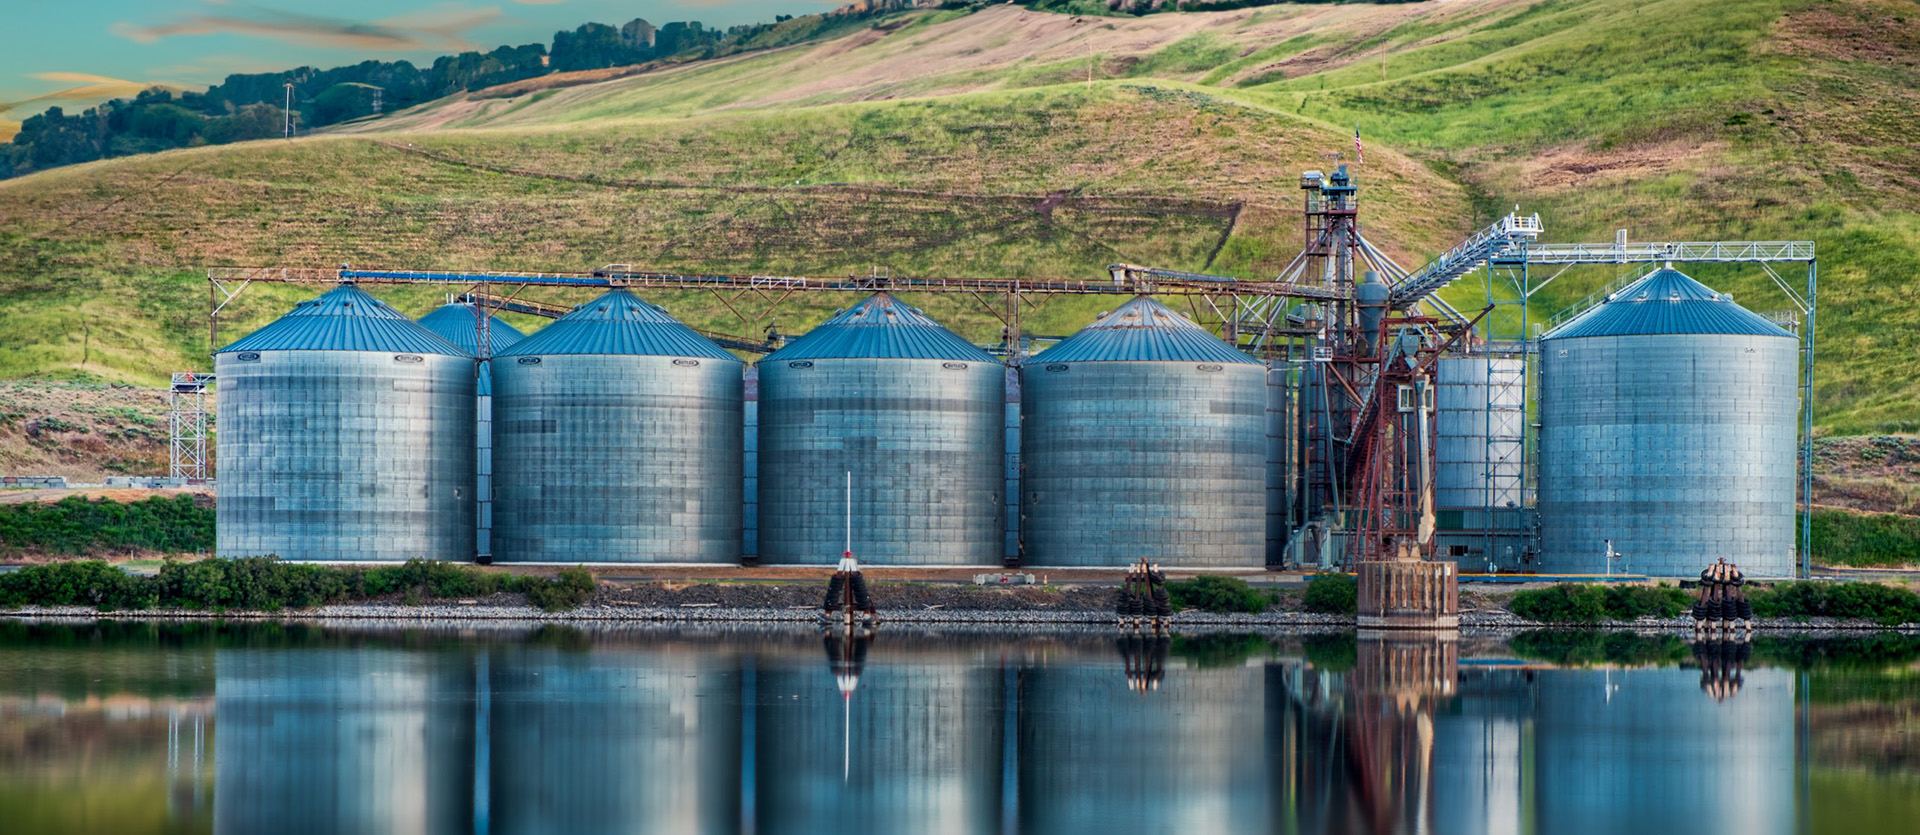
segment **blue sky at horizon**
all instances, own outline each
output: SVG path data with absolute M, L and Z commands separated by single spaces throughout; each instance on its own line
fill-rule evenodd
M 230 74 L 275 71 L 303 66 L 330 67 L 370 60 L 408 60 L 423 67 L 440 55 L 529 43 L 550 44 L 554 32 L 591 21 L 619 25 L 638 16 L 656 24 L 697 19 L 712 28 L 772 20 L 776 14 L 806 14 L 830 9 L 842 3 L 811 0 L 443 0 L 330 0 L 325 3 L 273 0 L 8 0 L 0 20 L 0 121 L 18 121 L 56 105 L 75 110 L 161 82 L 203 88 Z M 38 98 L 67 91 L 74 91 L 69 98 Z

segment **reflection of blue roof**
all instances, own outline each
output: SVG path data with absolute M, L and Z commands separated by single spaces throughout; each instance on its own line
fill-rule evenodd
M 677 320 L 660 308 L 643 301 L 624 289 L 616 289 L 578 307 L 574 311 L 501 351 L 496 356 L 552 355 L 569 354 L 695 357 L 740 362 L 737 358 Z
M 920 311 L 883 292 L 876 294 L 827 320 L 761 361 L 831 358 L 885 358 L 957 360 L 998 364 L 999 360 L 933 321 Z
M 1544 335 L 1545 339 L 1657 334 L 1718 334 L 1793 337 L 1791 333 L 1763 317 L 1737 305 L 1728 297 L 1671 268 L 1662 268 L 1612 294 L 1608 300 Z
M 282 317 L 221 349 L 220 353 L 246 351 L 316 350 L 385 352 L 471 356 L 468 352 L 441 337 L 352 285 L 342 285 L 314 299 L 301 303 Z
M 1260 364 L 1256 361 L 1159 302 L 1141 295 L 1070 337 L 1036 355 L 1036 359 L 1047 362 L 1098 361 L 1165 361 Z
M 470 353 L 477 354 L 478 332 L 475 309 L 471 304 L 448 304 L 436 309 L 420 319 L 418 323 Z M 490 316 L 487 324 L 489 340 L 489 354 L 496 354 L 525 337 L 524 333 L 495 316 Z

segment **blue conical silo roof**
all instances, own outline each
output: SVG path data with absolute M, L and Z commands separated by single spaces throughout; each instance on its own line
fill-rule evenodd
M 419 320 L 421 325 L 476 356 L 479 339 L 474 305 L 455 303 L 437 308 Z M 507 347 L 525 338 L 525 334 L 497 317 L 489 314 L 488 328 L 489 356 L 496 355 Z M 490 365 L 485 359 L 480 364 L 476 393 L 483 397 L 492 395 Z
M 640 299 L 624 289 L 615 289 L 585 304 L 497 354 L 503 356 L 578 354 L 693 357 L 740 362 L 737 358 L 668 314 L 665 310 Z
M 301 303 L 282 317 L 226 346 L 218 352 L 304 350 L 359 351 L 472 356 L 469 352 L 439 336 L 353 285 L 342 285 L 314 299 Z
M 1794 337 L 1792 333 L 1733 302 L 1731 297 L 1717 292 L 1669 266 L 1656 271 L 1612 294 L 1608 300 L 1542 336 L 1547 339 L 1605 336 L 1712 334 Z
M 418 320 L 420 324 L 470 353 L 478 353 L 478 331 L 474 305 L 456 303 L 441 306 Z M 495 316 L 489 315 L 488 327 L 489 355 L 495 355 L 525 337 L 524 333 Z
M 1260 364 L 1255 360 L 1164 305 L 1146 296 L 1139 296 L 1068 338 L 1036 355 L 1036 359 L 1047 362 L 1124 361 L 1163 361 Z
M 761 361 L 837 358 L 929 359 L 995 363 L 1000 361 L 886 292 L 874 295 L 837 314 Z

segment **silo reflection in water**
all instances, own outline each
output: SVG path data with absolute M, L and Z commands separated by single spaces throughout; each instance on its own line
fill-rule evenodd
M 736 658 L 705 650 L 662 653 L 578 652 L 531 647 L 493 658 L 490 672 L 491 832 L 502 834 L 630 832 L 729 834 L 740 830 L 740 675 Z
M 1511 835 L 1535 831 L 1528 791 L 1533 784 L 1524 767 L 1533 738 L 1531 683 L 1523 670 L 1478 668 L 1463 671 L 1455 699 L 1437 709 L 1434 721 L 1433 831 Z
M 958 653 L 924 657 L 887 657 L 884 635 L 865 659 L 857 684 L 843 699 L 840 675 L 850 671 L 842 653 L 795 655 L 764 659 L 756 671 L 754 812 L 761 835 L 805 834 L 829 832 L 982 835 L 999 831 L 1002 801 L 1002 679 L 1000 670 Z
M 1794 685 L 1792 672 L 1778 668 L 1749 670 L 1739 694 L 1722 702 L 1703 692 L 1698 671 L 1673 669 L 1553 670 L 1539 674 L 1537 755 L 1539 819 L 1555 833 L 1727 832 L 1754 835 L 1789 832 L 1794 826 Z
M 1105 835 L 1129 833 L 1248 833 L 1264 828 L 1272 813 L 1264 730 L 1264 668 L 1237 665 L 1201 670 L 1173 659 L 1155 688 L 1129 687 L 1129 671 L 1141 661 L 1115 653 L 1104 663 L 1090 661 L 1025 670 L 1022 675 L 1019 738 L 1020 831 L 1030 833 L 1096 832 Z
M 473 805 L 472 678 L 462 657 L 377 650 L 318 649 L 282 651 L 224 650 L 216 654 L 215 831 L 222 833 L 463 833 L 471 830 Z

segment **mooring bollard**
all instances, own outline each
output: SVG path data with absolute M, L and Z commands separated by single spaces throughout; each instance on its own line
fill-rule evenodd
M 1750 635 L 1752 628 L 1752 605 L 1744 594 L 1744 576 L 1737 566 L 1722 559 L 1706 567 L 1700 574 L 1701 589 L 1699 598 L 1692 610 L 1695 635 L 1704 634 L 1716 640 L 1730 635 L 1737 622 L 1746 634 Z
M 834 574 L 830 577 L 822 607 L 822 619 L 829 621 L 842 616 L 846 625 L 851 628 L 863 613 L 871 624 L 877 625 L 879 621 L 864 575 L 850 555 L 843 559 Z
M 1116 612 L 1119 627 L 1124 630 L 1150 628 L 1157 633 L 1170 629 L 1172 610 L 1165 574 L 1158 566 L 1143 559 L 1129 567 L 1116 598 Z

